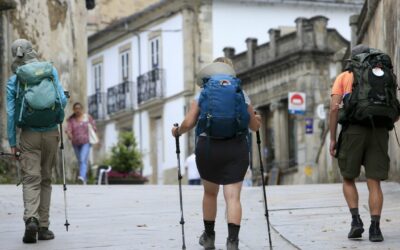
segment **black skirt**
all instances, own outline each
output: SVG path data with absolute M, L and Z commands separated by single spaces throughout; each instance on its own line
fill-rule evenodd
M 238 137 L 231 139 L 224 140 L 207 138 L 199 135 L 196 147 L 196 162 L 201 178 L 207 181 L 222 185 L 231 184 L 243 181 L 244 177 L 249 166 L 249 152 L 248 143 L 246 137 Z

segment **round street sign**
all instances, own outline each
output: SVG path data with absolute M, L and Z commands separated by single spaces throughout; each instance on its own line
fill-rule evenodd
M 289 92 L 288 95 L 288 107 L 289 113 L 294 114 L 305 114 L 306 108 L 306 94 L 303 92 Z
M 324 106 L 324 104 L 319 104 L 316 109 L 316 113 L 319 119 L 323 120 L 326 119 L 326 114 Z
M 296 93 L 293 95 L 292 96 L 290 102 L 295 105 L 302 105 L 304 103 L 304 99 L 303 98 L 300 94 Z

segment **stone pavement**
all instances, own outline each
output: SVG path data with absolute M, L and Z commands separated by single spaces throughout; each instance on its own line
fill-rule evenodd
M 129 186 L 85 186 L 69 185 L 67 193 L 70 228 L 66 233 L 64 225 L 63 191 L 60 185 L 54 186 L 51 216 L 51 229 L 56 233 L 56 239 L 51 241 L 43 241 L 33 245 L 25 245 L 21 242 L 24 227 L 21 217 L 23 212 L 21 187 L 3 184 L 0 188 L 0 250 L 27 249 L 47 249 L 51 250 L 66 249 L 144 249 L 181 249 L 182 244 L 178 187 L 170 186 L 133 185 Z M 400 249 L 400 183 L 383 183 L 385 198 L 384 211 L 382 217 L 382 228 L 385 238 L 384 243 L 369 243 L 368 233 L 364 233 L 364 239 L 352 242 L 346 238 L 349 229 L 350 217 L 342 195 L 340 184 L 285 186 L 266 187 L 272 226 L 272 242 L 275 249 Z M 240 236 L 240 250 L 252 249 L 257 250 L 268 249 L 267 227 L 264 215 L 261 187 L 244 188 L 242 195 L 243 218 Z M 201 203 L 202 187 L 183 186 L 186 245 L 188 250 L 202 250 L 198 243 L 198 237 L 202 230 Z M 217 249 L 224 249 L 227 232 L 223 196 L 220 192 L 216 226 L 217 240 Z M 359 183 L 360 199 L 360 213 L 368 230 L 369 221 L 366 183 Z

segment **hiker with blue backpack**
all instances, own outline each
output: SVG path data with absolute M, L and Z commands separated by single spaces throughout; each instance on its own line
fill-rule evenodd
M 64 91 L 60 84 L 57 71 L 50 62 L 40 62 L 30 41 L 23 39 L 18 39 L 12 43 L 11 49 L 14 60 L 11 66 L 13 74 L 9 79 L 7 83 L 7 127 L 8 139 L 13 155 L 20 155 L 21 175 L 23 187 L 24 212 L 23 219 L 25 223 L 25 232 L 23 238 L 23 243 L 36 243 L 37 239 L 42 240 L 49 240 L 54 239 L 54 233 L 49 230 L 49 213 L 51 193 L 51 184 L 52 170 L 57 162 L 58 145 L 60 138 L 58 126 L 64 120 L 64 111 L 67 101 Z M 19 144 L 17 144 L 17 128 L 20 128 Z
M 215 233 L 214 228 L 217 209 L 217 197 L 220 185 L 223 185 L 224 196 L 227 208 L 228 236 L 226 244 L 228 250 L 238 249 L 239 241 L 239 234 L 242 212 L 240 197 L 243 180 L 249 165 L 249 151 L 247 139 L 249 128 L 254 131 L 259 130 L 261 117 L 254 114 L 253 108 L 248 97 L 241 88 L 240 81 L 236 76 L 231 60 L 227 58 L 221 57 L 214 60 L 214 62 L 206 66 L 199 72 L 197 84 L 202 88 L 200 95 L 192 102 L 189 110 L 180 126 L 172 128 L 172 135 L 176 137 L 182 135 L 196 126 L 196 162 L 202 181 L 204 189 L 203 202 L 203 217 L 205 229 L 198 242 L 206 249 L 215 249 Z
M 361 165 L 364 165 L 369 193 L 369 210 L 371 221 L 369 229 L 369 241 L 374 242 L 382 242 L 384 238 L 380 228 L 380 221 L 383 204 L 383 195 L 380 183 L 388 178 L 390 163 L 388 152 L 389 131 L 394 128 L 394 123 L 398 121 L 400 113 L 400 104 L 397 98 L 398 86 L 396 82 L 396 77 L 393 72 L 393 67 L 390 57 L 381 51 L 361 44 L 351 49 L 351 57 L 345 71 L 338 75 L 332 87 L 330 121 L 330 131 L 331 135 L 330 150 L 331 155 L 338 158 L 338 162 L 343 181 L 343 192 L 352 217 L 351 227 L 348 235 L 348 239 L 360 239 L 364 230 L 363 223 L 361 219 L 358 203 L 359 198 L 355 180 L 360 174 Z M 337 123 L 343 125 L 337 141 L 336 137 Z

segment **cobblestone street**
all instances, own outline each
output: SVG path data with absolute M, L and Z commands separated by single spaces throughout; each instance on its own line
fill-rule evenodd
M 0 235 L 1 249 L 51 249 L 181 249 L 182 244 L 178 190 L 178 186 L 83 186 L 69 185 L 67 193 L 70 228 L 67 233 L 64 226 L 63 193 L 61 186 L 54 186 L 51 216 L 51 229 L 56 233 L 56 239 L 51 241 L 42 241 L 33 245 L 24 245 L 21 240 L 24 228 L 21 217 L 23 212 L 21 188 L 4 184 L 0 189 Z M 290 186 L 277 186 L 267 187 L 267 191 L 272 229 L 272 242 L 275 249 L 400 249 L 400 241 L 400 187 L 399 183 L 383 183 L 385 201 L 382 219 L 382 229 L 385 239 L 384 243 L 369 243 L 368 233 L 364 233 L 363 240 L 350 241 L 346 238 L 349 227 L 350 217 L 341 192 L 341 184 Z M 242 195 L 243 218 L 240 236 L 240 249 L 268 249 L 267 226 L 263 211 L 262 194 L 261 187 L 244 188 Z M 183 190 L 186 242 L 187 249 L 201 249 L 197 242 L 202 231 L 201 202 L 201 187 L 183 186 Z M 224 216 L 225 208 L 222 195 L 220 193 L 216 226 L 217 249 L 224 249 L 227 230 Z M 359 183 L 360 199 L 360 212 L 367 230 L 369 225 L 366 183 Z

